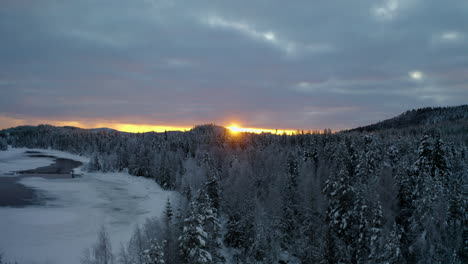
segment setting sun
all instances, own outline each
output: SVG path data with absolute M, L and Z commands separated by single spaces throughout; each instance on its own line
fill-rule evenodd
M 23 125 L 31 125 L 48 124 L 58 126 L 71 126 L 89 129 L 92 128 L 108 128 L 117 130 L 122 132 L 137 133 L 154 132 L 177 131 L 190 131 L 194 126 L 183 125 L 179 126 L 173 125 L 161 125 L 143 124 L 121 123 L 117 121 L 101 120 L 71 120 L 67 121 L 43 119 L 20 119 L 0 116 L 0 123 L 4 123 L 4 126 L 0 128 L 5 128 Z M 297 130 L 262 128 L 242 127 L 234 122 L 229 125 L 223 125 L 234 134 L 237 134 L 241 132 L 261 134 L 262 133 L 268 133 L 281 135 L 282 134 L 292 135 L 292 134 L 297 133 Z

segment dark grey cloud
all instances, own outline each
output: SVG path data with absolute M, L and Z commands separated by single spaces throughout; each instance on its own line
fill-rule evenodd
M 390 117 L 409 108 L 425 106 L 462 104 L 468 102 L 468 4 L 463 0 L 435 1 L 409 0 L 359 1 L 298 1 L 286 4 L 281 1 L 239 1 L 101 0 L 61 1 L 3 0 L 0 9 L 0 116 L 45 119 L 75 120 L 79 118 L 101 120 L 112 120 L 160 125 L 184 124 L 189 125 L 208 122 L 225 124 L 235 120 L 245 126 L 293 128 L 346 128 L 366 124 Z

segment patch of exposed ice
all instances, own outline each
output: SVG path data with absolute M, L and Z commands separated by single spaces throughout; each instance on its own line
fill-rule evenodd
M 147 217 L 160 216 L 164 210 L 166 201 L 169 196 L 171 200 L 177 198 L 173 192 L 162 190 L 158 184 L 149 179 L 129 175 L 125 173 L 85 173 L 81 178 L 65 179 L 24 178 L 19 182 L 27 186 L 40 190 L 47 196 L 54 199 L 48 200 L 44 206 L 32 206 L 21 208 L 0 207 L 0 250 L 5 253 L 5 259 L 17 261 L 23 264 L 33 263 L 68 264 L 79 263 L 84 248 L 92 245 L 96 240 L 97 233 L 101 225 L 105 225 L 110 235 L 114 252 L 118 249 L 121 242 L 127 242 L 136 224 L 142 224 Z M 27 149 L 10 149 L 8 155 L 0 152 L 0 158 L 7 165 L 8 169 L 19 170 L 32 169 L 52 163 L 50 158 L 47 164 L 23 154 Z M 37 150 L 45 154 L 87 162 L 86 158 L 58 151 L 44 150 Z

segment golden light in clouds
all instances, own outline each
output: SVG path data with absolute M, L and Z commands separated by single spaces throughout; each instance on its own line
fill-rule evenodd
M 49 120 L 43 119 L 37 120 L 25 119 L 21 119 L 8 117 L 4 117 L 0 116 L 0 129 L 8 128 L 17 126 L 26 125 L 34 125 L 47 124 L 57 126 L 71 126 L 89 129 L 90 128 L 109 128 L 124 132 L 137 133 L 148 132 L 152 131 L 156 132 L 173 131 L 185 131 L 190 130 L 193 126 L 158 126 L 147 124 L 135 124 L 121 123 L 114 121 L 71 121 Z
M 70 121 L 50 120 L 42 119 L 38 120 L 30 119 L 23 119 L 0 116 L 0 129 L 2 129 L 24 125 L 32 125 L 47 124 L 57 126 L 71 126 L 83 128 L 109 128 L 124 132 L 137 133 L 149 132 L 154 131 L 154 132 L 177 131 L 187 131 L 193 128 L 193 126 L 165 126 L 159 125 L 159 126 L 147 124 L 140 124 L 120 123 L 116 121 Z M 226 128 L 236 134 L 240 132 L 257 133 L 257 134 L 264 133 L 281 134 L 285 133 L 289 135 L 296 133 L 296 130 L 273 129 L 265 128 L 244 128 L 236 124 L 232 124 Z
M 119 131 L 135 133 L 147 132 L 151 132 L 151 131 L 155 132 L 176 131 L 187 131 L 191 129 L 193 127 L 187 127 L 165 126 L 157 126 L 149 125 L 129 124 L 117 124 L 112 127 L 110 127 Z

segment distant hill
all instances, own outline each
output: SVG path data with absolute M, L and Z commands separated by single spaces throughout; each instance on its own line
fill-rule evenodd
M 104 128 L 97 128 L 87 129 L 94 132 L 99 132 L 103 131 L 108 132 L 115 132 L 119 131 L 111 128 L 102 127 Z
M 48 125 L 44 124 L 44 125 L 33 126 L 27 125 L 9 128 L 7 129 L 1 130 L 1 132 L 6 133 L 22 133 L 40 130 L 52 130 L 57 131 L 55 130 L 76 131 L 89 131 L 97 133 L 100 132 L 120 132 L 116 130 L 109 128 L 99 128 L 85 129 L 77 127 L 71 126 L 55 127 L 57 126 Z
M 371 125 L 360 127 L 345 131 L 346 132 L 373 132 L 381 130 L 394 129 L 401 129 L 415 127 L 442 127 L 448 125 L 454 126 L 452 125 L 460 126 L 461 129 L 466 130 L 468 129 L 468 105 L 460 105 L 462 106 L 446 107 L 429 107 L 410 110 L 393 118 L 382 121 Z
M 429 128 L 444 129 L 452 133 L 468 133 L 468 105 L 450 107 L 431 107 L 409 110 L 395 117 L 370 125 L 342 131 L 342 133 L 359 132 L 373 132 L 385 130 L 389 130 L 413 128 L 424 129 Z M 128 133 L 109 128 L 100 128 L 84 129 L 71 126 L 57 127 L 49 125 L 30 126 L 26 125 L 7 129 L 0 130 L 0 137 L 4 136 L 11 133 L 20 134 L 27 134 L 32 132 L 41 131 L 88 131 L 96 133 L 117 133 L 128 134 Z M 226 132 L 226 128 L 212 124 L 194 126 L 189 132 L 193 134 L 204 135 L 210 135 L 223 136 Z M 165 134 L 177 135 L 184 134 L 182 131 L 167 131 Z M 141 134 L 152 134 L 156 132 L 147 132 Z
M 226 128 L 224 127 L 213 124 L 205 124 L 203 125 L 198 125 L 192 128 L 190 131 L 194 133 L 203 134 L 222 133 L 224 132 Z

